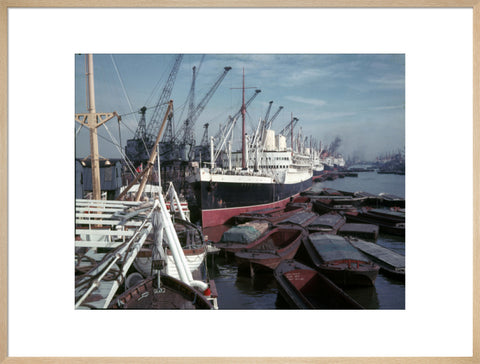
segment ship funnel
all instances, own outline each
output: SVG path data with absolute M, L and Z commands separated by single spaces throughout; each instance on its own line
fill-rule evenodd
M 270 129 L 267 129 L 265 135 L 265 142 L 264 146 L 266 151 L 273 151 L 276 149 L 275 140 L 275 131 Z
M 277 135 L 275 139 L 276 145 L 277 150 L 280 151 L 286 151 L 287 147 L 286 141 L 286 137 L 280 134 L 281 135 Z

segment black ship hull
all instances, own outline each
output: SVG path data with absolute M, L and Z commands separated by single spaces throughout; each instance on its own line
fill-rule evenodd
M 296 183 L 281 183 L 229 182 L 197 181 L 192 184 L 196 199 L 201 209 L 203 227 L 214 226 L 223 224 L 233 217 L 241 213 L 253 211 L 264 208 L 285 206 L 290 200 L 290 198 L 311 187 L 312 183 L 312 177 Z

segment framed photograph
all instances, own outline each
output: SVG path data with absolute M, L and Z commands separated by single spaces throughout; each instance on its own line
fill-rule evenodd
M 0 253 L 0 362 L 252 362 L 398 362 L 478 362 L 478 208 L 479 72 L 480 8 L 476 1 L 445 1 L 432 3 L 334 2 L 230 2 L 148 1 L 137 6 L 109 1 L 82 4 L 33 2 L 26 6 L 12 2 L 2 5 L 2 78 Z M 401 253 L 409 272 L 400 284 L 381 275 L 374 294 L 366 298 L 365 291 L 344 288 L 344 304 L 362 306 L 368 310 L 291 310 L 279 303 L 281 280 L 259 280 L 261 267 L 276 271 L 279 262 L 254 261 L 247 251 L 233 253 L 246 279 L 230 281 L 229 264 L 217 264 L 217 287 L 233 287 L 235 292 L 219 310 L 85 310 L 126 306 L 137 283 L 121 244 L 130 233 L 108 217 L 101 218 L 103 224 L 117 224 L 115 238 L 96 239 L 80 230 L 84 216 L 96 209 L 90 202 L 79 207 L 78 202 L 99 192 L 94 182 L 85 183 L 84 175 L 95 169 L 89 158 L 99 152 L 85 147 L 92 139 L 88 116 L 92 111 L 114 120 L 111 128 L 98 134 L 102 140 L 117 133 L 121 141 L 110 144 L 111 151 L 100 150 L 102 187 L 115 179 L 117 162 L 108 158 L 119 151 L 139 159 L 132 164 L 132 177 L 153 174 L 157 185 L 175 173 L 191 183 L 198 171 L 198 189 L 211 197 L 213 188 L 219 197 L 200 209 L 197 226 L 224 252 L 216 227 L 242 212 L 244 219 L 252 214 L 244 200 L 238 196 L 220 195 L 222 184 L 237 173 L 235 183 L 242 185 L 243 178 L 264 184 L 262 169 L 278 183 L 292 171 L 310 173 L 309 181 L 326 175 L 314 168 L 333 169 L 337 178 L 339 165 L 375 159 L 390 167 L 374 174 L 386 180 L 377 188 L 398 195 L 382 197 L 390 214 L 404 238 L 381 239 L 375 244 Z M 179 129 L 186 146 L 190 137 L 206 141 L 183 152 L 192 170 L 173 165 L 164 170 L 134 153 L 132 139 L 150 132 L 142 117 L 157 112 L 168 136 L 169 120 L 188 120 Z M 91 267 L 78 265 L 74 275 L 71 262 L 92 246 L 98 254 L 116 244 L 111 267 L 119 256 L 125 269 L 122 296 L 95 301 L 87 288 L 78 289 L 79 279 L 95 286 Z M 141 111 L 137 102 L 148 97 L 158 78 L 168 85 L 176 66 L 184 94 L 172 93 L 173 102 Z M 227 135 L 244 117 L 249 131 L 233 131 L 230 140 L 215 146 L 209 135 Z M 280 210 L 280 201 L 303 203 L 281 195 L 277 186 L 278 195 L 263 205 Z M 96 106 L 89 87 L 90 62 L 95 62 Z M 208 297 L 212 292 L 179 269 L 177 280 L 194 282 Z M 217 306 L 195 294 L 186 304 Z M 271 231 L 271 241 L 290 232 L 286 227 Z M 206 118 L 198 120 L 195 132 L 186 130 L 202 111 Z M 203 190 L 201 173 L 209 174 L 210 184 Z M 225 169 L 220 179 L 211 184 L 220 167 Z M 220 96 L 205 108 L 218 87 Z M 143 79 L 138 82 L 122 72 L 136 70 L 130 74 Z M 317 196 L 316 209 L 327 208 Z M 121 80 L 115 88 L 109 74 Z M 142 270 L 137 261 L 134 269 L 141 278 Z M 147 295 L 139 295 L 132 304 L 136 305 Z M 152 154 L 168 155 L 158 147 Z M 129 130 L 121 137 L 120 124 Z M 307 244 L 302 254 L 312 256 Z M 180 198 L 189 192 L 179 187 Z M 154 99 L 162 98 L 158 86 Z M 176 203 L 172 193 L 169 207 Z M 274 136 L 271 129 L 283 129 Z M 127 96 L 133 84 L 137 89 Z

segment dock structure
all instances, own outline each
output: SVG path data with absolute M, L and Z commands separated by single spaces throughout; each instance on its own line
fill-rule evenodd
M 404 279 L 405 275 L 405 256 L 402 255 L 391 250 L 374 243 L 352 238 L 348 239 L 352 245 L 363 253 L 380 266 L 380 270 L 385 273 L 397 278 Z
M 150 217 L 154 207 L 152 203 L 147 204 L 138 202 L 95 200 L 76 200 L 75 234 L 76 269 L 89 274 L 79 276 L 75 283 L 75 308 L 107 308 L 125 278 L 127 272 L 152 229 L 152 225 Z

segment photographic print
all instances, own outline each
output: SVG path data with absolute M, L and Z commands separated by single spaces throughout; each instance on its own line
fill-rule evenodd
M 405 211 L 405 54 L 75 54 L 75 309 L 265 309 L 405 309 Z

